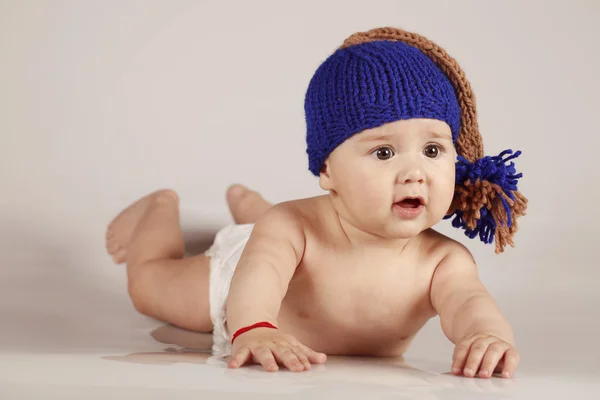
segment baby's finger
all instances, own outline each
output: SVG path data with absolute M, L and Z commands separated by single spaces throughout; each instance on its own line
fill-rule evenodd
M 489 346 L 483 358 L 479 374 L 481 378 L 486 378 L 491 377 L 495 370 L 497 365 L 502 357 L 506 351 L 510 346 L 508 343 L 502 342 L 495 342 Z
M 486 352 L 489 345 L 486 341 L 476 341 L 471 345 L 463 373 L 466 377 L 471 377 L 475 376 L 480 365 L 484 355 Z
M 260 346 L 255 350 L 254 354 L 257 360 L 263 367 L 267 371 L 274 372 L 280 370 L 270 348 L 264 346 Z
M 510 378 L 514 373 L 519 363 L 519 355 L 517 350 L 513 346 L 506 351 L 504 358 L 504 362 L 502 374 L 502 378 Z
M 304 365 L 305 370 L 310 370 L 312 366 L 306 354 L 299 348 L 293 348 L 291 349 L 298 358 L 300 362 Z
M 452 373 L 459 375 L 463 371 L 464 367 L 469 351 L 471 343 L 465 343 L 463 342 L 455 347 L 453 355 Z
M 304 352 L 310 362 L 316 364 L 320 364 L 325 363 L 327 359 L 327 355 L 324 353 L 317 352 L 306 346 L 300 343 L 299 342 L 298 346 L 300 350 Z
M 238 368 L 242 366 L 244 364 L 249 361 L 251 354 L 252 354 L 249 348 L 245 347 L 241 348 L 235 353 L 230 361 L 228 366 L 231 368 Z
M 277 346 L 273 351 L 278 360 L 284 365 L 291 371 L 295 371 L 298 372 L 303 370 L 304 368 L 303 364 L 299 360 L 295 353 L 287 347 L 283 346 Z

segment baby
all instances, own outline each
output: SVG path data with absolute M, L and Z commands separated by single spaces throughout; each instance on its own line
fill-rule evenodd
M 272 204 L 242 185 L 231 185 L 226 194 L 235 223 L 219 231 L 211 248 L 198 256 L 184 256 L 184 242 L 179 223 L 179 197 L 174 191 L 166 189 L 146 195 L 117 216 L 107 228 L 107 248 L 116 263 L 127 263 L 128 293 L 138 312 L 190 330 L 212 332 L 216 356 L 230 357 L 228 366 L 233 369 L 256 361 L 267 371 L 277 371 L 281 365 L 292 371 L 309 370 L 312 364 L 325 362 L 327 355 L 398 356 L 404 354 L 416 334 L 429 319 L 439 314 L 444 335 L 454 344 L 451 372 L 469 377 L 512 376 L 520 360 L 511 326 L 479 279 L 476 263 L 467 248 L 431 228 L 443 219 L 454 217 L 452 224 L 472 238 L 479 236 L 484 243 L 496 242 L 496 254 L 512 243 L 517 217 L 525 214 L 527 200 L 516 188 L 517 179 L 521 177 L 507 161 L 519 155 L 485 157 L 477 122 L 474 96 L 461 68 L 440 46 L 417 34 L 387 27 L 353 34 L 316 70 L 305 97 L 309 167 L 326 195 Z

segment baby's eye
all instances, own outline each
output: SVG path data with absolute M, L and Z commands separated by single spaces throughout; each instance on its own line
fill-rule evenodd
M 392 149 L 388 146 L 384 146 L 375 150 L 374 153 L 376 153 L 378 159 L 382 160 L 386 160 L 392 157 L 394 153 Z
M 424 150 L 424 154 L 428 157 L 434 159 L 436 158 L 442 153 L 443 149 L 440 145 L 434 144 L 432 144 L 427 146 Z

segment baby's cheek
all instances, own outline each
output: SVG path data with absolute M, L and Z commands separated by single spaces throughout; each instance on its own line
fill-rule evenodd
M 354 198 L 361 203 L 360 208 L 364 216 L 369 216 L 374 217 L 379 216 L 382 212 L 387 213 L 388 209 L 391 205 L 393 194 L 390 190 L 380 183 L 378 185 L 378 178 L 367 177 L 356 181 L 361 183 L 354 188 Z
M 441 180 L 436 181 L 435 194 L 434 198 L 436 203 L 435 207 L 438 212 L 443 214 L 448 210 L 451 204 L 453 199 L 455 186 L 454 182 L 454 178 L 449 178 Z
M 365 173 L 357 168 L 352 169 L 348 169 L 344 171 L 343 182 L 341 180 L 339 176 L 337 177 L 340 188 L 340 194 L 344 194 L 346 198 L 345 200 L 358 199 L 363 199 L 369 196 L 373 191 L 373 184 Z

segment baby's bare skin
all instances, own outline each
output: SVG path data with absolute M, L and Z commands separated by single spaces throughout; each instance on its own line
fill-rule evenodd
M 311 363 L 325 362 L 324 355 L 399 356 L 404 354 L 415 335 L 430 318 L 440 314 L 445 335 L 457 345 L 453 357 L 453 373 L 471 376 L 490 377 L 494 371 L 503 372 L 503 377 L 510 377 L 517 365 L 518 359 L 510 327 L 491 297 L 477 279 L 474 262 L 459 265 L 444 260 L 467 261 L 464 246 L 430 228 L 407 241 L 403 248 L 378 246 L 379 241 L 370 246 L 355 247 L 344 231 L 328 195 L 279 203 L 256 223 L 261 229 L 253 233 L 246 247 L 251 250 L 242 255 L 231 287 L 228 314 L 230 333 L 259 320 L 273 323 L 279 329 L 260 328 L 241 334 L 234 343 L 230 367 L 236 368 L 251 360 L 261 363 L 267 371 L 276 371 L 279 363 L 294 371 L 309 369 Z M 301 230 L 304 241 L 295 245 L 300 260 L 290 276 L 284 270 L 272 281 L 273 276 L 249 272 L 259 265 L 253 263 L 253 249 L 264 252 L 259 246 L 270 241 L 270 237 L 263 236 L 263 232 L 276 231 L 278 237 L 293 237 Z M 288 280 L 288 285 L 283 284 L 279 293 L 285 293 L 281 301 L 277 301 L 277 284 Z M 278 221 L 286 219 L 294 222 L 282 226 Z M 277 217 L 268 217 L 276 207 Z M 284 229 L 294 225 L 296 233 Z M 286 248 L 283 240 L 277 248 Z M 283 257 L 278 265 L 287 263 Z M 506 351 L 508 358 L 500 360 Z
M 316 358 L 315 351 L 330 354 L 396 356 L 404 353 L 417 331 L 433 316 L 439 315 L 444 333 L 455 345 L 452 372 L 489 377 L 496 369 L 508 376 L 515 370 L 518 358 L 510 325 L 478 278 L 477 267 L 469 251 L 464 246 L 430 229 L 448 212 L 454 192 L 455 164 L 456 155 L 448 125 L 438 120 L 414 118 L 385 124 L 350 137 L 337 147 L 326 160 L 319 177 L 319 186 L 330 195 L 281 203 L 270 208 L 256 223 L 236 268 L 227 302 L 228 329 L 232 333 L 260 321 L 267 321 L 292 338 L 268 328 L 259 328 L 242 334 L 233 342 L 231 368 L 255 359 L 272 372 L 280 363 L 293 370 L 301 370 Z M 420 198 L 420 213 L 411 214 L 408 210 L 415 210 L 414 203 L 400 203 L 405 197 Z
M 411 240 L 402 251 L 394 248 L 363 247 L 354 248 L 342 230 L 328 196 L 322 196 L 289 202 L 285 206 L 297 214 L 307 240 L 303 258 L 291 280 L 277 320 L 282 331 L 292 333 L 301 342 L 314 350 L 328 354 L 384 356 L 397 356 L 403 354 L 419 329 L 432 317 L 437 314 L 430 303 L 429 290 L 435 268 L 448 250 L 448 239 L 433 230 L 428 230 Z
M 469 251 L 459 243 L 431 229 L 447 212 L 454 190 L 454 154 L 448 126 L 436 120 L 412 119 L 383 125 L 350 138 L 332 152 L 320 177 L 320 185 L 329 195 L 290 201 L 271 206 L 255 192 L 239 187 L 228 192 L 227 199 L 236 223 L 254 223 L 254 228 L 246 244 L 232 280 L 226 306 L 228 331 L 232 333 L 258 322 L 268 321 L 279 329 L 259 328 L 243 333 L 234 341 L 229 367 L 236 368 L 253 361 L 261 363 L 267 371 L 278 370 L 278 363 L 294 371 L 309 369 L 311 363 L 325 362 L 325 354 L 382 356 L 402 356 L 418 331 L 431 317 L 439 315 L 443 332 L 454 345 L 452 373 L 489 378 L 495 370 L 510 378 L 517 366 L 519 359 L 510 325 L 478 278 L 477 267 Z M 134 203 L 112 221 L 107 232 L 107 249 L 117 263 L 127 262 L 130 296 L 137 309 L 144 314 L 189 329 L 205 332 L 212 331 L 208 300 L 209 259 L 204 255 L 184 257 L 183 237 L 179 225 L 178 195 L 171 190 L 156 192 Z M 413 218 L 406 218 L 397 203 L 406 196 L 422 196 L 422 213 Z

